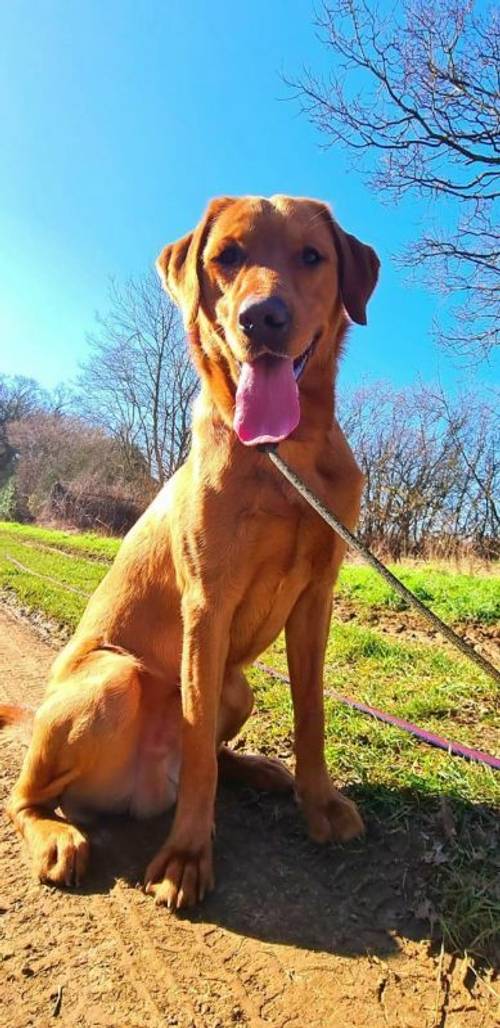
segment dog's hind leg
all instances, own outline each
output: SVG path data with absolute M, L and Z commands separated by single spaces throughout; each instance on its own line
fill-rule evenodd
M 32 738 L 20 776 L 9 799 L 8 813 L 27 845 L 35 874 L 43 882 L 69 886 L 80 881 L 88 864 L 89 842 L 78 826 L 56 815 L 55 809 L 67 790 L 76 789 L 91 798 L 94 790 L 97 796 L 103 783 L 109 783 L 126 765 L 136 740 L 141 687 L 135 658 L 125 654 L 105 651 L 95 651 L 87 656 L 77 668 L 50 690 L 35 718 Z
M 256 754 L 244 754 L 222 745 L 236 736 L 252 713 L 254 702 L 253 692 L 242 672 L 236 669 L 232 669 L 226 673 L 223 685 L 219 715 L 218 736 L 220 747 L 218 757 L 220 777 L 226 780 L 246 784 L 258 790 L 288 792 L 292 790 L 294 785 L 293 776 L 279 760 Z

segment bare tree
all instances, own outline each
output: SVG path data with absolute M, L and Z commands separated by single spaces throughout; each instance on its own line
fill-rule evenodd
M 0 482 L 11 474 L 16 451 L 9 436 L 9 428 L 15 422 L 31 414 L 36 410 L 44 409 L 48 402 L 48 396 L 35 380 L 21 376 L 12 376 L 0 375 Z
M 371 0 L 329 0 L 321 5 L 316 24 L 333 61 L 327 80 L 306 71 L 293 85 L 307 115 L 325 137 L 328 147 L 338 143 L 349 150 L 375 190 L 395 202 L 407 193 L 440 202 L 438 227 L 431 227 L 399 257 L 401 265 L 420 267 L 426 279 L 452 297 L 453 328 L 438 328 L 439 339 L 452 350 L 478 359 L 487 356 L 498 342 L 499 236 L 494 206 L 499 197 L 500 149 L 500 41 L 498 8 L 478 13 L 473 0 L 442 0 L 438 3 L 404 0 L 385 13 Z
M 396 558 L 423 555 L 436 550 L 446 556 L 458 553 L 465 547 L 485 557 L 498 555 L 500 520 L 495 501 L 500 483 L 500 464 L 495 447 L 499 421 L 492 398 L 470 392 L 449 400 L 440 387 L 422 387 L 397 391 L 382 382 L 344 396 L 340 412 L 340 419 L 366 478 L 360 528 L 365 541 Z
M 162 484 L 185 459 L 190 442 L 190 413 L 197 382 L 188 354 L 179 313 L 164 292 L 156 275 L 151 273 L 141 279 L 129 281 L 124 287 L 112 281 L 109 294 L 110 306 L 106 315 L 97 317 L 98 330 L 89 337 L 90 354 L 82 368 L 79 384 L 78 410 L 94 424 L 99 425 L 119 439 L 124 453 L 134 462 L 139 449 L 145 456 L 151 476 Z
M 15 483 L 21 504 L 33 516 L 38 516 L 47 502 L 56 483 L 84 492 L 108 492 L 114 489 L 132 498 L 150 498 L 152 487 L 144 460 L 138 453 L 132 475 L 119 442 L 101 429 L 91 425 L 79 418 L 49 411 L 35 411 L 10 424 L 9 441 L 15 453 L 14 471 Z
M 498 506 L 500 481 L 500 460 L 498 452 L 498 444 L 500 422 L 497 390 L 491 390 L 490 395 L 480 396 L 471 391 L 452 400 L 440 385 L 424 389 L 428 404 L 433 410 L 436 418 L 443 427 L 446 444 L 451 446 L 455 452 L 461 476 L 455 486 L 459 491 L 454 500 L 454 535 L 473 536 L 477 547 L 483 551 L 489 546 L 498 547 L 500 532 L 500 510 Z

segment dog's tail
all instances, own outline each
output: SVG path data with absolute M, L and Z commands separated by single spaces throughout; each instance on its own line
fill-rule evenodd
M 6 730 L 9 736 L 15 735 L 17 737 L 21 736 L 22 740 L 27 744 L 29 743 L 35 711 L 31 708 L 25 706 L 5 704 L 7 705 L 0 705 L 0 731 Z

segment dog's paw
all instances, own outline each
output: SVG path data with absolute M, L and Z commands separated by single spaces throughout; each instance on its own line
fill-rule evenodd
M 317 792 L 297 792 L 298 799 L 306 820 L 310 837 L 316 842 L 325 843 L 331 840 L 344 843 L 364 834 L 364 824 L 356 804 L 342 794 L 328 781 L 327 785 L 323 784 Z
M 244 783 L 258 790 L 273 792 L 291 792 L 295 786 L 293 776 L 282 762 L 275 758 L 266 757 L 259 754 L 250 754 L 242 753 L 223 747 L 219 754 L 219 771 L 220 777 L 226 780 Z
M 145 891 L 153 896 L 157 904 L 166 906 L 171 910 L 179 910 L 186 907 L 190 907 L 203 900 L 206 894 L 214 888 L 214 882 L 211 839 L 196 849 L 181 848 L 169 842 L 162 848 L 148 866 L 144 881 Z
M 45 824 L 42 831 L 38 831 L 36 837 L 29 840 L 34 873 L 42 883 L 68 887 L 79 885 L 86 871 L 90 849 L 88 840 L 79 829 L 72 825 L 61 822 L 52 824 Z

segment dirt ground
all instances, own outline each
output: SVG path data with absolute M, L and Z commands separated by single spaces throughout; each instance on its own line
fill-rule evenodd
M 365 610 L 363 612 L 363 624 L 383 634 L 394 636 L 404 634 L 404 642 L 425 643 L 433 642 L 445 647 L 456 658 L 456 651 L 439 632 L 420 615 L 413 610 L 403 611 L 396 611 L 384 609 Z M 495 664 L 498 660 L 500 641 L 500 629 L 497 623 L 491 624 L 477 622 L 453 623 L 454 630 Z M 336 595 L 333 615 L 335 620 L 345 622 L 356 620 L 359 611 L 349 599 Z
M 429 922 L 419 919 L 414 886 L 419 843 L 409 833 L 372 822 L 365 840 L 345 848 L 317 849 L 307 839 L 293 802 L 260 797 L 248 790 L 223 791 L 218 800 L 216 855 L 217 891 L 195 914 L 179 918 L 156 906 L 138 887 L 145 866 L 167 831 L 168 818 L 137 824 L 125 819 L 102 819 L 90 832 L 94 855 L 85 887 L 69 893 L 43 887 L 32 880 L 21 844 L 4 814 L 0 830 L 0 1025 L 15 1028 L 52 1025 L 79 1026 L 214 1028 L 236 1025 L 276 1028 L 332 1028 L 406 1026 L 410 1028 L 485 1028 L 500 1023 L 491 986 L 477 978 L 464 962 L 429 943 Z M 0 608 L 0 701 L 37 704 L 54 650 L 11 612 Z M 20 766 L 21 742 L 3 739 L 0 744 L 0 786 L 3 801 Z

